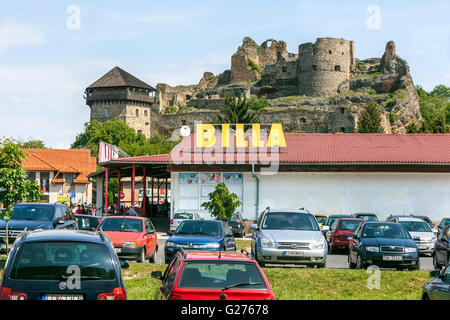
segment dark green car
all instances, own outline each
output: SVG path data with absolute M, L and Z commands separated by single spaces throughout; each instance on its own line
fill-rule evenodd
M 430 272 L 430 276 L 435 277 L 435 279 L 426 283 L 423 289 L 422 296 L 422 300 L 450 300 L 450 265 L 446 265 L 448 266 L 441 272 L 437 270 Z

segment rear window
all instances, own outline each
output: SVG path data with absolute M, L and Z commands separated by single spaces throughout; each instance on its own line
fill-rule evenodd
M 83 230 L 92 230 L 90 231 L 96 230 L 99 224 L 99 223 L 98 219 L 94 218 L 82 217 L 77 217 L 78 225 L 78 229 Z
M 361 223 L 361 221 L 344 220 L 340 222 L 339 230 L 346 230 L 355 231 Z
M 12 215 L 12 219 L 38 220 L 52 220 L 54 215 L 54 206 L 41 205 L 35 204 L 37 205 L 21 205 L 15 206 L 14 211 Z
M 357 215 L 357 218 L 364 219 L 366 221 L 378 221 L 377 217 L 372 215 Z
M 116 278 L 110 254 L 108 250 L 104 245 L 91 243 L 71 242 L 36 242 L 22 244 L 17 253 L 12 266 L 10 278 L 17 280 L 65 280 L 74 273 L 68 269 L 72 266 L 79 267 L 81 280 L 113 280 Z
M 193 218 L 193 214 L 191 213 L 177 213 L 174 215 L 174 219 L 185 219 L 192 220 Z
M 299 213 L 283 212 L 271 212 L 266 215 L 261 229 L 293 230 L 299 230 L 320 231 L 316 218 L 310 214 Z
M 179 280 L 178 285 L 179 288 L 198 288 L 219 289 L 223 289 L 229 286 L 235 286 L 236 289 L 266 289 L 267 287 L 259 270 L 254 263 L 224 262 L 186 262 Z

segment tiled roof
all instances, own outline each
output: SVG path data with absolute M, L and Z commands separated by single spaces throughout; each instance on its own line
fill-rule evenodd
M 23 149 L 28 153 L 28 158 L 21 163 L 26 171 L 54 171 L 68 173 L 78 173 L 80 181 L 87 181 L 86 176 L 90 173 L 95 172 L 97 164 L 95 157 L 91 157 L 91 150 L 63 149 Z M 58 177 L 52 180 L 56 183 L 58 183 Z
M 131 87 L 142 88 L 151 90 L 155 90 L 154 88 L 122 69 L 116 66 L 99 79 L 89 86 L 88 88 L 94 88 L 117 87 Z
M 309 133 L 285 133 L 287 147 L 279 148 L 278 163 L 295 164 L 322 164 L 326 163 L 337 164 L 450 164 L 450 134 L 331 134 Z M 257 159 L 259 164 L 263 159 L 257 157 L 256 151 L 251 149 L 240 150 L 224 155 L 219 155 L 225 149 L 217 148 L 211 154 L 212 148 L 206 148 L 194 150 L 192 134 L 175 147 L 169 155 L 161 155 L 116 159 L 112 161 L 135 162 L 149 162 L 174 163 L 180 159 L 185 163 L 212 163 L 220 161 L 231 163 L 225 160 L 252 162 L 251 159 Z M 217 143 L 220 144 L 221 137 L 217 135 Z

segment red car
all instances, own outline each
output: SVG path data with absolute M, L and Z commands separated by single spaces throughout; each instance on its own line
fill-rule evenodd
M 146 259 L 154 263 L 158 248 L 157 235 L 154 227 L 152 223 L 148 218 L 129 216 L 111 216 L 104 219 L 97 229 L 102 230 L 109 238 L 114 247 L 119 259 L 124 260 L 135 260 L 139 262 L 143 262 Z
M 166 269 L 163 275 L 161 271 L 155 271 L 151 273 L 152 277 L 161 281 L 161 285 L 157 290 L 156 299 L 166 300 L 275 300 L 275 297 L 268 281 L 261 268 L 249 253 L 230 252 L 208 251 L 188 251 L 180 250 Z
M 362 223 L 366 221 L 364 219 L 352 218 L 340 218 L 334 222 L 330 229 L 331 238 L 330 239 L 330 253 L 334 253 L 338 249 L 343 249 L 348 250 L 350 242 L 351 242 L 352 236 L 358 227 Z

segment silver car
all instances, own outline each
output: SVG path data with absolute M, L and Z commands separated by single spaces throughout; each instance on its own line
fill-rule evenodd
M 285 210 L 272 211 L 268 208 L 259 216 L 257 224 L 250 225 L 253 231 L 252 242 L 252 253 L 261 266 L 268 264 L 295 264 L 311 266 L 315 266 L 321 268 L 326 266 L 327 248 L 327 243 L 313 214 L 306 210 L 291 211 Z
M 176 230 L 181 223 L 182 222 L 185 220 L 201 220 L 201 219 L 198 213 L 194 212 L 177 212 L 179 213 L 175 213 L 174 217 L 170 220 L 170 224 L 169 228 L 172 232 Z
M 413 238 L 417 245 L 420 254 L 434 255 L 434 245 L 437 239 L 436 235 L 430 227 L 428 223 L 421 219 L 412 217 L 396 217 L 391 221 L 402 224 L 408 231 Z

